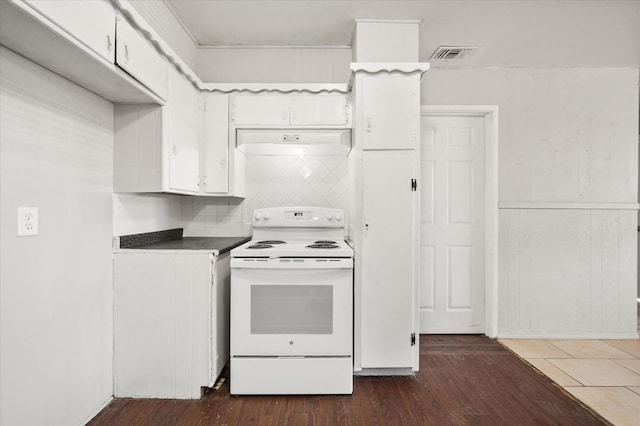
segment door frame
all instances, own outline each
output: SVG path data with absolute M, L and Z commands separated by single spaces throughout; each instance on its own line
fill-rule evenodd
M 440 117 L 446 116 L 461 117 L 484 117 L 485 149 L 485 243 L 485 322 L 484 333 L 489 337 L 496 338 L 498 331 L 498 200 L 498 154 L 499 138 L 498 105 L 421 105 L 421 117 L 425 116 Z

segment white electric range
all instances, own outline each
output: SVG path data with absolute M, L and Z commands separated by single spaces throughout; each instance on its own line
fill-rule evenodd
M 344 214 L 342 210 L 316 207 L 279 207 L 254 210 L 252 240 L 231 251 L 231 367 L 230 386 L 231 394 L 352 394 L 353 302 L 353 250 L 344 240 Z

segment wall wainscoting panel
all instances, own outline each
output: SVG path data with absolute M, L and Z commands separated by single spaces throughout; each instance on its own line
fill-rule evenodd
M 637 214 L 635 210 L 533 209 L 510 209 L 499 211 L 499 294 L 498 335 L 502 337 L 614 338 L 637 337 L 636 296 L 636 267 L 637 251 L 636 238 Z

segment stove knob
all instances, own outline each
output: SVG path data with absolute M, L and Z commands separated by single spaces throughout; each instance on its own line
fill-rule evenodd
M 270 217 L 270 213 L 266 212 L 265 212 L 263 216 L 265 220 L 268 220 Z
M 331 221 L 335 218 L 334 217 L 333 213 L 328 213 L 327 215 L 327 219 L 330 221 Z
M 258 212 L 256 212 L 255 215 L 255 219 L 259 221 L 260 220 L 262 219 L 262 213 Z
M 341 221 L 343 218 L 341 213 L 336 213 L 336 216 L 335 217 L 337 221 Z

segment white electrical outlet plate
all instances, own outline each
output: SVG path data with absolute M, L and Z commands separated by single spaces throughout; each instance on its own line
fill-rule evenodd
M 38 207 L 18 207 L 18 236 L 29 236 L 38 235 Z

